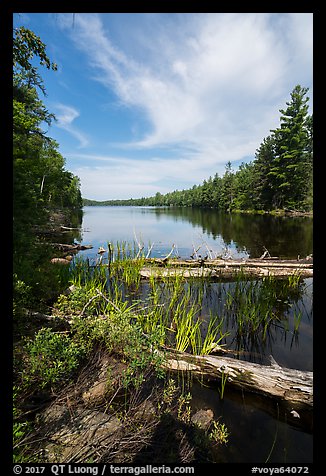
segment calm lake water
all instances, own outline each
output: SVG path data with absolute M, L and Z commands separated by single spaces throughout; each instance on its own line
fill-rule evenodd
M 166 255 L 174 244 L 176 248 L 176 253 L 188 259 L 191 253 L 200 246 L 199 254 L 206 255 L 209 249 L 218 254 L 230 252 L 233 258 L 247 256 L 254 258 L 261 256 L 266 247 L 272 256 L 278 256 L 282 258 L 295 258 L 299 255 L 304 257 L 311 253 L 313 248 L 313 233 L 312 218 L 304 217 L 274 217 L 263 215 L 226 214 L 211 210 L 205 210 L 185 208 L 125 207 L 84 207 L 83 226 L 84 231 L 82 237 L 83 243 L 91 243 L 94 247 L 92 255 L 96 254 L 98 246 L 107 246 L 107 242 L 125 241 L 132 242 L 136 237 L 139 242 L 143 242 L 146 249 L 149 244 L 154 244 L 151 256 Z
M 93 249 L 82 251 L 77 255 L 95 261 L 99 256 L 97 252 L 100 246 L 107 248 L 108 242 L 140 243 L 143 247 L 143 253 L 147 253 L 153 244 L 150 257 L 165 257 L 173 248 L 173 256 L 188 258 L 196 251 L 198 255 L 211 257 L 220 256 L 236 258 L 243 257 L 260 258 L 266 248 L 273 257 L 289 258 L 305 257 L 313 252 L 313 219 L 308 217 L 274 217 L 263 215 L 224 214 L 217 211 L 181 208 L 127 207 L 84 207 L 83 212 L 82 232 L 76 241 L 92 245 Z M 296 464 L 312 462 L 312 427 L 302 429 L 289 414 L 275 406 L 264 404 L 264 400 L 226 388 L 224 399 L 219 398 L 218 388 L 204 387 L 196 383 L 193 387 L 193 409 L 208 408 L 213 409 L 215 418 L 221 417 L 230 432 L 229 443 L 218 451 L 217 461 L 251 463 L 291 463 Z M 283 298 L 280 307 L 283 317 L 275 326 L 271 327 L 264 342 L 260 339 L 239 341 L 234 330 L 235 324 L 230 317 L 224 329 L 230 332 L 223 342 L 228 349 L 242 352 L 235 357 L 268 365 L 271 355 L 282 366 L 303 370 L 313 370 L 313 339 L 312 314 L 313 280 L 309 278 L 302 281 L 296 295 Z M 225 300 L 223 296 L 236 284 L 228 283 L 213 283 L 208 286 L 203 303 L 203 312 L 225 313 Z M 295 323 L 300 314 L 299 332 L 294 332 Z

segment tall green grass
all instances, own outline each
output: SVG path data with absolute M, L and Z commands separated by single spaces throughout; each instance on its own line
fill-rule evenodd
M 220 282 L 211 285 L 206 277 L 186 279 L 179 273 L 165 277 L 156 278 L 154 275 L 144 282 L 140 276 L 140 270 L 144 265 L 144 255 L 140 256 L 139 247 L 125 242 L 115 244 L 109 243 L 110 257 L 107 265 L 90 266 L 87 260 L 75 260 L 71 273 L 71 282 L 76 286 L 82 286 L 95 297 L 87 306 L 87 312 L 105 313 L 113 307 L 120 309 L 127 303 L 133 310 L 133 319 L 147 335 L 158 334 L 161 345 L 173 346 L 180 351 L 187 351 L 196 354 L 208 354 L 231 333 L 244 342 L 251 339 L 265 341 L 273 325 L 286 326 L 287 314 L 295 301 L 300 295 L 300 275 L 295 275 L 285 279 L 280 279 L 270 276 L 259 279 L 252 279 L 241 273 L 232 284 Z M 293 323 L 294 332 L 298 333 L 302 315 L 299 311 L 294 311 Z M 217 301 L 223 302 L 218 311 L 214 310 Z M 106 301 L 101 294 L 106 296 Z
M 236 324 L 236 333 L 238 336 L 249 335 L 258 335 L 264 340 L 271 326 L 285 321 L 288 311 L 301 294 L 300 287 L 300 277 L 297 275 L 282 279 L 271 276 L 268 276 L 258 280 L 238 278 L 236 281 L 232 291 L 227 291 L 226 295 L 225 306 L 226 312 L 233 317 Z M 295 321 L 296 331 L 300 323 L 298 316 Z

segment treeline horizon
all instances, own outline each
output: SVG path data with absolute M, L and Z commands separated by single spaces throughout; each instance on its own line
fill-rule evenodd
M 291 93 L 291 100 L 286 103 L 286 109 L 280 109 L 280 126 L 264 139 L 256 151 L 254 160 L 248 163 L 242 163 L 237 171 L 233 170 L 230 160 L 226 165 L 224 175 L 220 177 L 217 173 L 206 180 L 200 185 L 193 185 L 191 189 L 177 190 L 164 194 L 157 192 L 154 196 L 128 199 L 115 199 L 100 201 L 83 198 L 83 206 L 173 206 L 214 208 L 223 211 L 270 211 L 277 210 L 307 212 L 312 211 L 313 205 L 313 116 L 308 114 L 308 105 L 309 97 L 306 96 L 309 89 L 296 85 Z

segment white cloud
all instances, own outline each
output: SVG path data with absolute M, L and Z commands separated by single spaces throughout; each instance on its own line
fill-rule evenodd
M 176 189 L 190 188 L 193 184 L 199 184 L 210 176 L 212 168 L 222 177 L 226 162 L 231 161 L 235 154 L 241 157 L 249 155 L 255 146 L 252 142 L 245 145 L 230 149 L 223 149 L 216 147 L 207 148 L 203 151 L 193 152 L 183 152 L 182 157 L 178 156 L 169 160 L 154 156 L 149 160 L 91 154 L 72 153 L 67 155 L 70 161 L 70 168 L 81 180 L 83 197 L 101 200 L 112 198 L 127 199 L 154 195 L 157 191 L 163 194 Z M 79 163 L 85 161 L 85 166 L 72 167 L 76 159 Z M 217 156 L 224 157 L 217 165 Z M 187 188 L 183 185 L 187 183 Z
M 212 173 L 221 170 L 227 161 L 238 161 L 247 156 L 253 156 L 260 143 L 279 122 L 279 109 L 284 106 L 294 85 L 310 86 L 312 79 L 312 14 L 225 13 L 207 14 L 177 14 L 167 16 L 143 16 L 148 21 L 129 22 L 125 42 L 116 44 L 102 17 L 97 14 L 77 14 L 73 31 L 70 22 L 67 31 L 75 45 L 86 54 L 95 78 L 116 94 L 121 104 L 137 108 L 149 121 L 151 128 L 145 131 L 141 140 L 126 145 L 134 148 L 177 147 L 179 152 L 170 158 L 174 160 L 159 159 L 151 162 L 127 159 L 99 168 L 80 169 L 79 174 L 88 191 L 99 194 L 99 180 L 103 179 L 103 198 L 107 197 L 106 181 L 117 187 L 116 196 L 121 196 L 127 186 L 129 195 L 144 183 L 145 192 L 160 191 L 154 183 L 167 176 L 183 177 L 197 183 Z M 78 136 L 70 124 L 77 118 L 73 111 L 65 110 L 62 127 Z
M 270 26 L 268 14 L 206 14 L 185 17 L 186 25 L 185 30 L 190 29 L 186 22 L 191 22 L 194 29 L 192 35 L 186 34 L 181 44 L 174 42 L 173 32 L 165 30 L 163 38 L 166 48 L 156 50 L 156 59 L 150 54 L 150 62 L 146 62 L 146 50 L 143 54 L 144 62 L 136 61 L 114 46 L 102 24 L 100 16 L 79 14 L 76 19 L 77 31 L 72 32 L 75 43 L 88 54 L 91 63 L 101 74 L 101 82 L 114 89 L 122 101 L 129 105 L 139 106 L 145 111 L 152 123 L 154 129 L 138 145 L 151 146 L 182 141 L 190 141 L 199 144 L 211 136 L 212 124 L 215 123 L 215 129 L 223 131 L 235 126 L 233 122 L 238 113 L 247 115 L 253 109 L 264 112 L 262 101 L 268 96 L 275 96 L 283 92 L 281 77 L 287 73 L 288 52 L 286 46 L 294 47 L 291 41 L 286 45 L 278 39 L 278 29 Z M 298 16 L 287 17 L 294 37 L 299 36 L 298 32 L 302 23 L 298 21 Z M 150 51 L 163 43 L 162 38 L 151 37 Z M 300 43 L 306 42 L 309 51 L 309 42 L 301 37 Z M 178 38 L 182 37 L 179 31 Z
M 57 121 L 55 125 L 60 128 L 63 129 L 69 133 L 79 141 L 79 148 L 86 147 L 89 143 L 89 141 L 85 134 L 78 129 L 72 125 L 73 121 L 81 115 L 75 108 L 62 104 L 58 103 L 54 105 L 56 112 L 56 117 Z

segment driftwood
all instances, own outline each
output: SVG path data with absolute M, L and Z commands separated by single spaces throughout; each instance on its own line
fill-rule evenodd
M 61 225 L 60 228 L 61 231 L 68 231 L 81 230 L 81 228 L 79 227 L 69 227 Z
M 163 367 L 168 370 L 175 372 L 180 372 L 202 377 L 209 381 L 225 381 L 226 389 L 230 387 L 237 390 L 245 391 L 251 394 L 271 399 L 287 409 L 289 419 L 295 419 L 298 426 L 303 425 L 310 426 L 312 421 L 313 399 L 313 372 L 296 370 L 279 366 L 271 356 L 271 365 L 262 365 L 229 357 L 208 355 L 198 356 L 170 349 L 165 351 Z
M 49 261 L 53 264 L 68 265 L 69 265 L 71 261 L 71 259 L 63 258 L 54 257 Z
M 313 277 L 313 259 L 285 260 L 272 258 L 228 260 L 219 259 L 179 260 L 172 260 L 152 258 L 144 261 L 151 266 L 142 267 L 140 273 L 143 278 L 156 277 L 171 277 L 180 275 L 186 278 L 191 277 L 205 277 L 210 278 L 229 277 L 233 277 L 240 273 L 244 273 L 250 276 L 274 276 L 283 277 L 298 273 L 302 277 Z
M 51 247 L 52 246 L 60 250 L 61 251 L 65 251 L 76 252 L 82 250 L 91 249 L 94 247 L 91 245 L 71 244 L 51 243 Z

